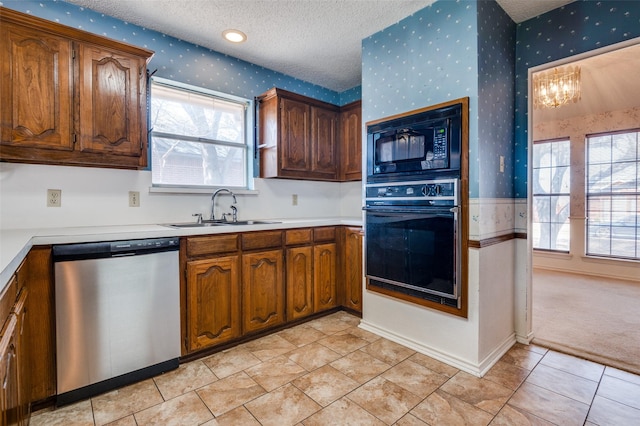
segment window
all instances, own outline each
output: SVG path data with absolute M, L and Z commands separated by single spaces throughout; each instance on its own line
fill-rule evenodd
M 539 249 L 569 252 L 570 233 L 569 217 L 570 207 L 570 143 L 568 139 L 559 140 L 534 142 L 533 149 L 533 248 Z
M 640 130 L 596 135 L 587 137 L 587 254 L 609 257 L 640 259 L 640 225 L 638 217 L 640 209 L 640 132 Z
M 151 85 L 151 98 L 150 125 L 152 140 L 151 146 L 152 182 L 154 186 L 219 187 L 249 188 L 249 175 L 252 174 L 249 149 L 249 114 L 251 101 L 169 81 L 153 78 Z

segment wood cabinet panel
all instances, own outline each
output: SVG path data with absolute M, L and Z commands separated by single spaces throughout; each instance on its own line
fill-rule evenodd
M 312 228 L 300 228 L 298 229 L 291 229 L 285 231 L 285 244 L 287 245 L 310 244 L 313 240 L 313 232 Z
M 338 179 L 338 166 L 339 107 L 334 105 L 280 89 L 274 88 L 258 97 L 259 109 L 258 113 L 261 177 L 268 178 L 274 177 L 313 180 L 325 180 L 334 181 Z
M 338 163 L 337 159 L 338 151 L 337 142 L 339 117 L 337 111 L 316 107 L 311 107 L 311 171 L 312 176 L 328 180 L 336 180 L 338 177 Z
M 20 412 L 18 369 L 16 360 L 17 356 L 16 330 L 17 326 L 17 318 L 11 314 L 0 332 L 0 378 L 2 385 L 0 388 L 0 424 L 5 425 L 16 425 L 21 424 Z
M 0 37 L 2 41 L 0 49 L 1 76 L 0 81 L 1 105 L 1 145 L 21 147 L 38 147 L 71 151 L 73 148 L 72 135 L 72 70 L 71 63 L 72 41 L 10 23 L 3 23 L 0 27 Z
M 313 297 L 313 246 L 302 246 L 304 247 L 289 248 L 286 252 L 286 270 L 287 320 L 293 320 L 307 316 L 314 312 Z
M 188 315 L 188 350 L 193 351 L 219 344 L 240 336 L 241 332 L 240 303 L 239 255 L 187 262 L 187 304 L 186 308 Z
M 282 246 L 282 231 L 266 231 L 260 232 L 243 233 L 241 237 L 242 239 L 242 250 L 252 250 L 269 248 L 280 247 Z
M 321 242 L 334 241 L 336 238 L 336 227 L 330 226 L 332 227 L 324 227 L 314 228 L 314 242 Z
M 283 273 L 284 269 L 283 258 L 283 251 L 279 249 L 242 255 L 242 283 L 243 333 L 250 333 L 284 323 L 284 288 Z
M 2 103 L 0 139 L 2 146 L 0 157 L 3 161 L 123 168 L 143 168 L 147 165 L 146 64 L 153 52 L 5 8 L 0 7 L 0 99 Z
M 236 251 L 239 249 L 238 234 L 226 234 L 224 235 L 207 236 L 197 237 L 188 237 L 186 245 L 186 252 L 187 256 L 192 257 L 214 254 L 227 253 Z
M 343 305 L 348 308 L 358 312 L 362 312 L 363 265 L 362 267 L 363 257 L 363 241 L 361 228 L 349 227 L 345 227 L 344 254 L 344 272 L 343 288 L 344 292 Z
M 308 104 L 284 98 L 281 103 L 281 116 L 280 120 L 281 134 L 280 162 L 281 166 L 281 172 L 306 173 L 311 167 L 310 153 L 311 155 L 311 140 L 309 130 L 309 120 L 310 108 Z
M 29 352 L 29 338 L 28 324 L 26 320 L 26 316 L 27 312 L 26 305 L 28 297 L 28 288 L 24 287 L 21 291 L 13 310 L 16 320 L 15 342 L 16 346 L 17 380 L 18 378 L 18 417 L 25 425 L 30 415 L 31 373 L 31 368 L 28 364 Z
M 338 306 L 337 298 L 336 277 L 336 269 L 337 252 L 335 243 L 328 243 L 314 246 L 314 310 L 317 312 Z
M 29 294 L 26 305 L 27 309 L 26 324 L 27 329 L 28 363 L 31 373 L 30 377 L 31 385 L 31 395 L 30 400 L 34 402 L 41 401 L 56 394 L 56 376 L 55 353 L 56 346 L 55 335 L 55 306 L 53 276 L 53 265 L 51 255 L 51 246 L 38 246 L 31 249 L 27 257 L 26 263 Z
M 79 77 L 80 99 L 79 117 L 80 151 L 135 157 L 140 157 L 143 152 L 145 134 L 142 134 L 142 124 L 146 107 L 145 95 L 146 75 L 146 60 L 114 50 L 92 45 L 80 45 L 78 49 L 79 53 L 80 69 Z
M 340 161 L 340 180 L 345 181 L 356 181 L 362 179 L 362 131 L 361 108 L 361 101 L 356 101 L 341 108 L 340 117 L 340 153 L 339 157 Z

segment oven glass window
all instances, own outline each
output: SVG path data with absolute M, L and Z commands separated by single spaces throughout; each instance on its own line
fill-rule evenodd
M 389 213 L 367 212 L 366 227 L 366 248 L 367 274 L 372 285 L 377 285 L 408 294 L 441 302 L 442 297 L 456 300 L 457 294 L 455 281 L 456 267 L 456 235 L 454 215 L 448 211 L 412 213 Z

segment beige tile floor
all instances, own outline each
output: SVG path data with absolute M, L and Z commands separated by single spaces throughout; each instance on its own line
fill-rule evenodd
M 31 425 L 274 425 L 448 425 L 640 425 L 640 377 L 632 374 L 535 346 L 516 345 L 481 379 L 358 328 L 359 319 L 344 312 L 339 312 L 180 366 L 172 372 L 56 410 L 44 410 L 33 414 Z

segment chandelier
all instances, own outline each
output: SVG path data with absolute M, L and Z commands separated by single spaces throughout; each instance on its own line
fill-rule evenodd
M 555 108 L 571 102 L 575 103 L 581 98 L 580 77 L 580 66 L 570 66 L 566 68 L 556 68 L 551 71 L 542 72 L 533 76 L 533 101 L 534 109 L 543 108 Z

